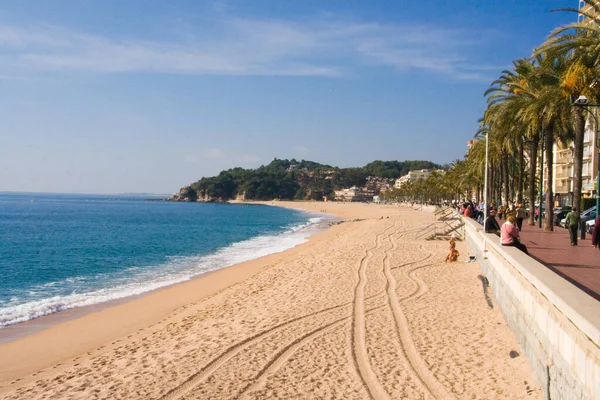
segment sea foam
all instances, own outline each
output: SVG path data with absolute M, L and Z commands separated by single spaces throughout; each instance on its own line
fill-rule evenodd
M 100 274 L 89 277 L 71 277 L 30 288 L 28 300 L 24 301 L 21 297 L 12 297 L 6 306 L 0 307 L 0 328 L 23 322 L 68 309 L 98 304 L 141 294 L 164 287 L 186 281 L 203 274 L 264 256 L 284 251 L 307 241 L 308 237 L 317 231 L 324 217 L 310 217 L 307 222 L 286 226 L 286 231 L 278 234 L 259 236 L 223 247 L 210 254 L 198 256 L 167 256 L 167 262 L 154 266 L 126 268 L 119 272 L 108 276 Z M 65 288 L 70 294 L 52 295 L 53 292 L 65 292 Z

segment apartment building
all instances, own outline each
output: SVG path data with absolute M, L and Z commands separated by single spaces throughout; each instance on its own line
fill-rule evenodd
M 554 181 L 552 187 L 555 194 L 555 205 L 572 205 L 573 184 L 574 154 L 573 143 L 568 143 L 570 144 L 562 148 L 555 143 L 553 153 L 553 169 Z M 584 138 L 583 165 L 582 172 L 582 192 L 584 197 L 594 197 L 597 192 L 597 179 L 599 158 L 598 149 L 596 145 L 598 141 L 598 133 L 594 130 L 595 126 L 587 122 Z M 545 182 L 547 179 L 547 171 L 545 168 Z
M 364 190 L 355 186 L 350 187 L 352 188 L 343 189 L 334 191 L 336 201 L 347 201 L 351 202 L 362 201 L 368 202 L 369 201 L 373 201 L 374 196 L 378 195 L 380 193 L 368 190 Z
M 400 177 L 396 179 L 394 184 L 394 188 L 398 189 L 405 183 L 410 181 L 414 181 L 422 179 L 425 180 L 434 172 L 442 174 L 446 172 L 443 170 L 436 170 L 422 169 L 420 170 L 414 170 L 410 171 L 407 175 Z
M 593 8 L 583 0 L 579 0 L 578 5 L 578 10 L 589 13 L 593 12 Z M 586 21 L 587 17 L 586 16 L 582 14 L 578 14 L 578 22 Z

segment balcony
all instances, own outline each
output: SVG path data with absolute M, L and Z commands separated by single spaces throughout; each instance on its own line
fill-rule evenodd
M 569 193 L 570 191 L 570 186 L 568 185 L 557 185 L 555 188 L 555 193 Z
M 558 165 L 563 164 L 561 165 L 570 164 L 573 162 L 572 152 L 569 150 L 561 150 L 557 152 L 557 155 L 555 163 Z

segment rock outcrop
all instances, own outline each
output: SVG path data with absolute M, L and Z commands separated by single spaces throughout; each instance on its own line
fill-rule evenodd
M 171 201 L 192 202 L 196 202 L 197 200 L 197 193 L 191 186 L 187 186 L 180 189 L 180 191 L 176 194 L 175 194 L 168 199 Z

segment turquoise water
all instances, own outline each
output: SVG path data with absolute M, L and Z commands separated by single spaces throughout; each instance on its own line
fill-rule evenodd
M 197 275 L 287 249 L 305 241 L 323 216 L 270 206 L 160 202 L 125 196 L 34 194 L 0 193 L 0 327 L 25 321 L 65 309 L 94 304 L 138 294 L 186 280 Z

